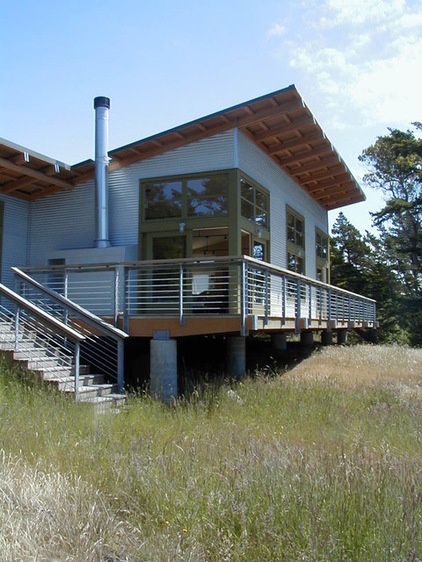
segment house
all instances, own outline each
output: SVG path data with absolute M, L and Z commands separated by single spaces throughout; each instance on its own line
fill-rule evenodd
M 376 325 L 375 302 L 329 285 L 328 211 L 364 200 L 362 190 L 293 85 L 108 152 L 107 143 L 110 100 L 104 97 L 94 98 L 96 122 L 96 159 L 69 166 L 4 140 L 0 140 L 0 192 L 2 236 L 1 274 L 4 285 L 13 287 L 13 265 L 24 269 L 27 273 L 125 331 L 131 337 L 151 338 L 151 372 L 161 386 L 159 371 L 172 370 L 170 386 L 175 386 L 176 339 L 184 336 L 217 333 L 229 335 L 229 360 L 235 373 L 244 371 L 245 334 L 267 330 L 281 346 L 287 333 L 294 331 L 309 339 L 314 331 L 322 331 L 326 341 L 331 341 L 331 332 L 336 329 L 341 340 L 352 327 L 368 328 Z

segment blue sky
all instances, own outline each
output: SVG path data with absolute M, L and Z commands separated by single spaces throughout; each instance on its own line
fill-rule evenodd
M 412 121 L 421 120 L 422 78 L 422 0 L 207 0 L 67 0 L 15 0 L 2 3 L 0 15 L 0 136 L 70 164 L 93 157 L 94 120 L 93 97 L 103 95 L 111 98 L 110 131 L 110 149 L 120 146 L 273 91 L 295 84 L 322 127 L 359 181 L 365 171 L 358 161 L 359 154 L 379 136 L 387 133 L 387 127 L 410 128 Z M 361 231 L 371 226 L 369 211 L 379 210 L 383 202 L 378 193 L 366 189 L 367 202 L 343 208 L 346 215 Z M 338 213 L 330 213 L 331 223 Z

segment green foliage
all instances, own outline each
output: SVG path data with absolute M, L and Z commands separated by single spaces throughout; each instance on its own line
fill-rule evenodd
M 333 228 L 332 251 L 332 282 L 349 290 L 364 294 L 377 300 L 377 307 L 380 324 L 378 332 L 381 341 L 407 343 L 422 345 L 422 139 L 409 130 L 405 132 L 389 128 L 389 135 L 379 136 L 375 143 L 362 152 L 360 160 L 369 168 L 364 180 L 369 187 L 382 190 L 386 205 L 378 212 L 372 214 L 374 226 L 378 229 L 379 236 L 375 237 L 367 232 L 363 235 L 340 214 Z M 414 123 L 417 132 L 422 131 L 421 123 Z
M 380 228 L 392 259 L 395 263 L 398 274 L 405 287 L 407 292 L 420 297 L 422 289 L 422 139 L 417 137 L 414 132 L 410 131 L 403 132 L 396 129 L 389 129 L 389 135 L 379 137 L 373 145 L 363 151 L 360 159 L 370 171 L 364 178 L 365 183 L 370 187 L 381 190 L 385 199 L 385 206 L 378 212 L 373 214 L 374 225 Z M 418 131 L 422 131 L 421 123 L 413 123 Z
M 347 388 L 331 379 L 257 376 L 231 388 L 220 386 L 167 407 L 144 396 L 131 396 L 130 407 L 119 415 L 103 416 L 36 386 L 24 385 L 10 374 L 0 380 L 0 441 L 5 451 L 40 471 L 54 471 L 81 483 L 79 495 L 70 493 L 58 495 L 63 503 L 68 495 L 80 504 L 79 518 L 87 525 L 70 526 L 66 543 L 66 526 L 45 513 L 51 536 L 56 537 L 59 528 L 66 550 L 44 550 L 58 544 L 58 540 L 36 545 L 38 559 L 101 560 L 109 559 L 158 560 L 405 560 L 422 558 L 422 520 L 420 455 L 422 451 L 422 405 L 417 393 L 418 377 L 414 390 L 405 391 L 388 381 Z M 359 350 L 354 360 L 357 370 L 364 354 L 376 365 L 385 360 L 390 368 L 398 354 L 394 348 L 380 355 L 374 347 Z M 33 560 L 28 552 L 29 530 L 22 547 L 17 546 L 10 559 Z M 13 495 L 19 518 L 34 514 L 21 501 L 19 493 Z M 84 489 L 92 496 L 95 519 L 87 511 L 90 496 L 80 497 Z M 412 355 L 407 361 L 418 368 L 422 362 L 420 355 Z M 85 557 L 80 546 L 91 542 L 90 555 Z M 342 361 L 337 358 L 335 368 L 342 374 Z M 398 370 L 405 365 L 403 349 Z M 107 518 L 101 526 L 101 512 Z
M 377 315 L 380 326 L 376 333 L 380 341 L 386 343 L 409 343 L 409 335 L 403 322 L 401 302 L 401 285 L 397 276 L 389 261 L 389 255 L 381 239 L 375 237 L 367 232 L 364 236 L 347 220 L 343 213 L 340 213 L 332 229 L 331 248 L 331 282 L 335 285 L 356 293 L 364 295 L 377 301 Z

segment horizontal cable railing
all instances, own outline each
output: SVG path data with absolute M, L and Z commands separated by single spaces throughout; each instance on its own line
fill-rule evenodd
M 69 384 L 69 390 L 74 391 L 77 400 L 79 393 L 79 381 L 80 349 L 84 342 L 85 336 L 74 329 L 66 325 L 34 304 L 0 284 L 1 303 L 0 308 L 0 339 L 1 349 L 13 351 L 15 359 L 26 360 L 28 369 L 36 371 L 41 369 L 47 379 L 50 372 L 52 377 L 61 376 Z
M 59 267 L 30 270 L 37 279 L 49 286 L 61 284 L 62 295 L 71 295 L 73 300 L 91 310 L 103 310 L 102 315 L 117 318 L 122 314 L 126 320 L 131 317 L 171 316 L 179 318 L 181 325 L 188 316 L 224 314 L 238 316 L 240 320 L 240 331 L 245 332 L 246 320 L 250 315 L 261 318 L 265 327 L 271 319 L 278 319 L 282 326 L 289 322 L 289 330 L 293 321 L 296 332 L 309 327 L 334 328 L 338 322 L 344 327 L 376 325 L 376 304 L 373 300 L 246 256 L 206 259 L 175 259 L 88 266 Z
M 110 382 L 117 383 L 119 391 L 123 391 L 124 381 L 124 340 L 128 335 L 81 306 L 80 302 L 91 303 L 82 289 L 81 298 L 75 302 L 43 285 L 37 280 L 29 276 L 17 268 L 12 268 L 15 274 L 19 291 L 24 297 L 62 322 L 71 326 L 83 335 L 84 339 L 80 349 L 81 360 L 102 375 Z M 97 283 L 97 294 L 93 298 L 93 306 L 98 302 L 99 298 L 104 302 L 113 295 L 114 284 L 105 285 L 100 277 Z M 78 296 L 81 285 L 77 283 L 71 285 L 69 292 Z M 104 291 L 104 286 L 107 286 L 107 291 Z

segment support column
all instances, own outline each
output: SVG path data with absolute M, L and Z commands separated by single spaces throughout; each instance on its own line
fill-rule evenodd
M 321 336 L 321 344 L 324 346 L 328 346 L 333 344 L 333 336 L 332 331 L 322 331 Z
M 313 332 L 309 331 L 302 331 L 300 335 L 300 341 L 302 346 L 308 347 L 312 347 L 313 345 Z
M 168 401 L 177 396 L 177 341 L 169 339 L 164 340 L 156 339 L 152 339 L 150 343 L 150 365 L 151 391 L 152 395 L 163 401 Z
M 245 376 L 246 368 L 246 338 L 241 336 L 232 336 L 227 338 L 227 376 L 237 379 L 241 379 Z
M 347 343 L 347 330 L 337 330 L 337 344 L 343 344 Z
M 271 334 L 271 342 L 272 346 L 275 351 L 284 351 L 287 349 L 287 345 L 286 334 L 284 333 L 273 333 L 275 334 Z

